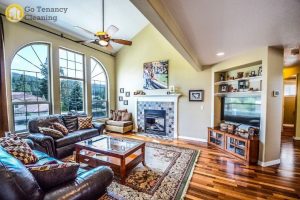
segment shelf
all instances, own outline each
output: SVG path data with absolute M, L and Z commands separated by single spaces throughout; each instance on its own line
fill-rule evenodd
M 215 96 L 221 96 L 234 95 L 232 96 L 237 95 L 260 95 L 261 93 L 261 91 L 247 91 L 245 92 L 229 92 L 215 93 Z
M 241 80 L 257 81 L 261 81 L 262 80 L 262 76 L 257 76 L 253 77 L 246 77 L 232 80 L 222 81 L 215 82 L 215 85 L 219 85 L 232 83 L 237 82 Z

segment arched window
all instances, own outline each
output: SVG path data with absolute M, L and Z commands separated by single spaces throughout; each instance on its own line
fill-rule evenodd
M 92 101 L 92 113 L 94 118 L 103 118 L 108 116 L 108 84 L 106 71 L 100 62 L 93 58 L 91 58 L 91 81 Z
M 32 43 L 20 49 L 15 55 L 12 61 L 11 66 L 11 87 L 12 107 L 13 115 L 14 131 L 17 132 L 27 131 L 27 123 L 29 119 L 39 116 L 45 115 L 49 115 L 50 109 L 50 89 L 49 85 L 50 81 L 49 66 L 50 55 L 49 51 L 50 49 L 49 44 L 43 43 Z

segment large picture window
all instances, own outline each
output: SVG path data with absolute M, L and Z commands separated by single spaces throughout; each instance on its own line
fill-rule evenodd
M 94 118 L 103 118 L 108 116 L 108 88 L 108 84 L 106 72 L 100 62 L 93 58 L 91 58 L 91 80 L 92 100 L 92 113 Z
M 84 74 L 83 55 L 72 51 L 60 48 L 59 51 L 60 78 L 61 113 L 66 113 L 71 111 L 82 112 L 84 111 Z
M 12 106 L 13 114 L 14 132 L 22 132 L 27 130 L 27 122 L 32 118 L 39 116 L 45 115 L 49 115 L 50 109 L 50 102 L 49 75 L 49 62 L 50 58 L 49 49 L 49 44 L 43 43 L 33 43 L 24 47 L 17 52 L 14 57 L 12 61 L 11 68 L 11 86 Z

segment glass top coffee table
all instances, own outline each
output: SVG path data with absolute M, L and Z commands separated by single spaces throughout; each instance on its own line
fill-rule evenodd
M 107 136 L 99 136 L 83 141 L 79 142 L 75 144 L 76 154 L 76 162 L 81 162 L 87 164 L 92 167 L 96 167 L 102 165 L 111 167 L 115 174 L 119 175 L 121 179 L 121 183 L 125 184 L 125 179 L 127 174 L 135 167 L 140 163 L 145 164 L 145 144 L 144 142 L 126 139 Z

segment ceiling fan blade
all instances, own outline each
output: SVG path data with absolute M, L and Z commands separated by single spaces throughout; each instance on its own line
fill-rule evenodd
M 105 32 L 110 36 L 114 35 L 119 29 L 115 26 L 114 25 L 110 25 Z
M 84 31 L 89 34 L 92 34 L 94 36 L 96 34 L 88 30 L 78 26 L 73 26 L 76 28 L 78 28 Z
M 112 41 L 119 44 L 127 45 L 131 46 L 132 45 L 132 41 L 125 40 L 121 39 L 111 39 L 111 41 Z

